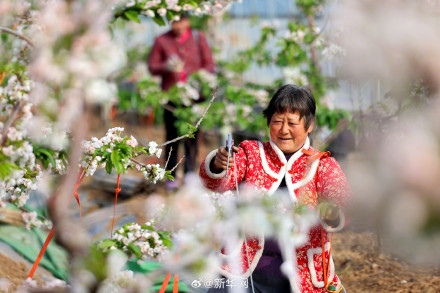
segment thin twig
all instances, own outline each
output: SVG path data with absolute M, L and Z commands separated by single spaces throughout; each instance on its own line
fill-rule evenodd
M 170 149 L 167 160 L 166 161 L 164 168 L 166 171 L 166 168 L 169 162 L 172 151 L 173 150 L 171 146 Z
M 137 164 L 141 166 L 146 167 L 146 165 L 142 163 L 141 163 L 138 161 L 132 158 L 130 160 Z
M 136 164 L 137 164 L 143 167 L 147 167 L 147 165 L 136 160 L 132 158 L 130 160 Z
M 19 210 L 22 212 L 27 212 L 25 213 L 33 212 L 33 210 L 31 210 L 25 207 L 19 207 Z M 49 220 L 49 219 L 44 217 L 37 214 L 37 217 L 40 219 L 45 220 Z
M 17 101 L 15 105 L 14 104 L 13 109 L 8 119 L 4 125 L 1 134 L 0 146 L 4 146 L 6 142 L 7 138 L 7 133 L 9 128 L 16 123 L 16 122 L 20 117 L 19 112 L 21 112 L 21 111 L 24 106 L 26 102 L 23 101 L 19 102 Z
M 209 109 L 213 102 L 216 97 L 217 92 L 219 88 L 219 86 L 217 86 L 214 91 L 212 95 L 212 97 L 202 116 L 197 123 L 195 127 L 197 130 L 202 121 L 205 117 Z
M 167 111 L 174 112 L 175 111 L 175 107 L 171 106 L 167 104 L 163 105 L 164 109 L 169 110 Z
M 209 103 L 204 112 L 204 113 L 199 120 L 196 125 L 195 127 L 197 130 L 202 121 L 205 117 L 209 109 L 216 97 L 217 92 L 219 87 L 217 86 L 213 92 L 212 95 L 212 97 Z M 184 138 L 188 137 L 188 134 L 186 134 L 166 142 L 158 146 L 161 147 L 176 142 Z
M 179 162 L 169 171 L 172 172 L 175 170 L 185 157 L 184 154 L 181 159 L 180 158 Z
M 175 170 L 185 157 L 186 156 L 182 156 L 182 157 L 179 161 L 174 167 L 174 168 L 169 171 L 172 172 Z M 141 166 L 146 167 L 147 167 L 146 165 L 132 158 L 130 160 L 135 163 Z M 169 158 L 171 156 L 169 156 L 164 168 L 165 170 L 167 165 L 168 164 Z M 172 148 L 169 154 L 170 155 L 172 150 Z
M 8 33 L 17 37 L 18 37 L 23 40 L 30 44 L 33 48 L 34 46 L 34 45 L 32 41 L 28 38 L 25 36 L 21 34 L 16 31 L 13 30 L 6 27 L 0 26 L 0 31 L 2 31 L 6 33 Z
M 172 140 L 166 142 L 158 146 L 161 147 L 165 146 L 167 145 L 178 141 L 184 138 L 188 137 L 188 134 L 184 134 L 186 135 L 183 135 Z

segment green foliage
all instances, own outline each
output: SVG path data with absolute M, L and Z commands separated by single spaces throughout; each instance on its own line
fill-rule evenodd
M 325 0 L 296 0 L 296 4 L 297 6 L 305 15 L 310 16 L 316 15 L 325 3 Z
M 2 48 L 0 56 L 0 75 L 3 71 L 8 75 L 15 74 L 19 76 L 24 76 L 27 69 L 23 61 L 27 61 L 29 58 L 29 52 L 27 49 L 23 50 L 16 50 L 16 37 L 2 31 L 0 33 L 0 47 Z M 10 60 L 17 60 L 13 62 Z M 21 62 L 17 61 L 20 60 Z
M 156 15 L 153 19 L 155 23 L 159 25 L 160 26 L 165 26 L 166 24 L 165 20 L 160 16 L 158 15 Z
M 92 273 L 98 281 L 102 281 L 106 279 L 107 275 L 107 254 L 102 251 L 98 246 L 99 245 L 93 244 L 90 248 L 88 257 L 82 259 L 82 267 Z
M 160 26 L 164 26 L 167 24 L 165 20 L 166 19 L 168 22 L 174 20 L 178 16 L 185 12 L 183 9 L 179 11 L 168 9 L 168 4 L 164 1 L 158 5 L 154 5 L 151 7 L 147 8 L 146 3 L 150 0 L 139 0 L 133 5 L 127 7 L 125 1 L 115 9 L 114 19 L 123 19 L 129 21 L 133 21 L 139 23 L 141 22 L 141 16 L 146 15 L 153 13 L 154 15 L 152 18 L 153 21 Z M 187 4 L 192 6 L 192 9 L 201 8 L 203 4 L 211 1 L 207 0 L 179 0 L 178 4 L 182 7 Z M 201 27 L 208 17 L 201 17 L 200 21 L 192 20 L 192 24 L 197 24 Z M 159 15 L 158 11 L 160 9 L 166 9 L 165 18 Z
M 335 129 L 340 119 L 349 118 L 350 116 L 349 112 L 344 110 L 338 109 L 331 110 L 326 107 L 322 106 L 321 105 L 318 109 L 317 107 L 316 116 L 316 122 L 319 127 L 328 126 L 331 130 Z
M 341 118 L 348 117 L 348 112 L 337 110 L 329 110 L 319 102 L 324 97 L 332 79 L 323 75 L 319 66 L 319 51 L 323 46 L 322 36 L 314 28 L 314 16 L 321 11 L 324 0 L 297 0 L 296 4 L 305 17 L 295 19 L 288 24 L 288 34 L 282 37 L 278 36 L 275 28 L 268 26 L 262 27 L 260 38 L 251 48 L 241 51 L 228 60 L 221 60 L 217 62 L 218 71 L 216 83 L 208 82 L 201 75 L 197 73 L 190 76 L 187 83 L 200 92 L 203 97 L 208 97 L 215 86 L 219 86 L 218 97 L 211 107 L 200 128 L 206 130 L 219 127 L 227 127 L 236 130 L 265 136 L 266 122 L 260 113 L 265 107 L 273 91 L 286 83 L 286 78 L 277 80 L 270 87 L 252 84 L 247 84 L 241 81 L 243 74 L 248 71 L 253 63 L 262 67 L 276 65 L 283 69 L 294 69 L 294 77 L 287 80 L 302 86 L 307 86 L 312 89 L 317 103 L 317 125 L 321 127 L 326 126 L 333 130 Z M 173 112 L 177 119 L 176 125 L 179 135 L 186 135 L 192 137 L 192 131 L 189 125 L 194 125 L 201 115 L 200 108 L 207 106 L 207 102 L 188 100 L 184 87 L 174 86 L 167 92 L 162 92 L 158 84 L 150 78 L 144 78 L 135 85 L 135 89 L 131 91 L 119 91 L 119 108 L 123 110 L 131 108 L 142 114 L 153 111 L 156 115 L 156 122 L 161 122 L 162 117 L 163 105 L 171 102 Z M 200 28 L 206 28 L 209 17 L 198 18 L 192 17 L 192 24 Z M 262 90 L 269 94 L 263 99 L 256 99 L 256 92 Z M 278 50 L 274 50 L 269 46 L 275 41 Z
M 296 19 L 288 24 L 288 34 L 283 37 L 277 37 L 275 29 L 270 27 L 262 27 L 260 40 L 251 48 L 238 53 L 237 56 L 230 61 L 220 63 L 220 67 L 233 71 L 238 74 L 242 74 L 249 69 L 250 65 L 254 62 L 260 66 L 267 66 L 275 64 L 282 68 L 293 68 L 298 69 L 296 80 L 288 80 L 299 85 L 307 86 L 311 88 L 317 103 L 317 123 L 319 127 L 327 126 L 331 129 L 334 129 L 340 119 L 349 117 L 348 112 L 340 110 L 330 110 L 320 103 L 321 98 L 325 96 L 329 86 L 335 86 L 331 82 L 332 79 L 323 75 L 319 66 L 319 50 L 322 49 L 323 41 L 319 33 L 315 31 L 314 22 L 314 17 L 322 8 L 325 0 L 296 0 L 297 7 L 308 17 Z M 276 45 L 280 50 L 276 53 L 270 53 L 268 49 L 269 41 L 276 38 Z M 251 126 L 247 125 L 248 130 L 266 125 L 257 119 Z M 273 88 L 277 88 L 286 83 L 282 78 L 274 83 Z M 243 120 L 239 118 L 237 123 L 242 124 Z M 229 98 L 230 92 L 225 95 Z M 305 78 L 307 83 L 302 82 Z
M 106 254 L 114 250 L 118 250 L 124 252 L 130 257 L 137 259 L 145 259 L 146 256 L 152 258 L 159 256 L 159 251 L 154 256 L 142 251 L 140 245 L 147 245 L 152 249 L 154 249 L 160 245 L 170 250 L 173 246 L 170 233 L 166 231 L 157 231 L 152 225 L 146 224 L 140 226 L 135 223 L 127 223 L 113 234 L 112 239 L 105 239 L 96 244 L 98 250 Z M 156 243 L 155 237 L 157 237 L 161 244 Z
M 55 160 L 60 159 L 63 165 L 63 166 L 67 166 L 67 153 L 65 150 L 57 151 L 52 150 L 44 146 L 33 144 L 33 152 L 38 162 L 41 163 L 44 168 L 44 169 L 48 169 L 50 167 L 53 169 L 55 169 L 56 164 Z
M 128 10 L 124 12 L 124 16 L 129 20 L 131 20 L 135 22 L 139 23 L 141 22 L 139 14 L 139 12 L 135 10 Z
M 133 253 L 137 258 L 141 258 L 142 257 L 142 253 L 140 247 L 132 243 L 130 243 L 127 247 L 129 251 Z
M 112 141 L 94 150 L 93 154 L 85 154 L 88 156 L 87 160 L 93 160 L 97 157 L 97 165 L 105 164 L 105 170 L 110 174 L 114 168 L 117 174 L 125 173 L 128 168 L 134 166 L 129 164 L 131 159 L 136 157 L 141 154 L 150 155 L 154 155 L 149 153 L 148 148 L 139 145 L 133 146 L 126 143 L 132 139 L 126 136 L 119 141 Z
M 5 161 L 5 156 L 0 155 L 0 161 L 2 162 L 0 165 L 0 176 L 2 180 L 6 179 L 7 177 L 15 171 L 20 169 L 17 165 L 11 162 Z
M 208 21 L 210 20 L 211 16 L 209 15 L 204 15 L 200 16 L 190 16 L 190 20 L 191 26 L 192 28 L 201 31 L 205 31 L 208 27 Z

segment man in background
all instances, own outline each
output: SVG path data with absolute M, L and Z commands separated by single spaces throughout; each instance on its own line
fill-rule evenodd
M 182 14 L 180 20 L 171 22 L 171 30 L 157 37 L 154 43 L 148 59 L 148 68 L 152 75 L 160 76 L 162 78 L 161 83 L 162 90 L 167 91 L 174 85 L 179 82 L 185 83 L 188 76 L 202 69 L 208 70 L 206 71 L 213 73 L 215 64 L 212 57 L 212 53 L 204 35 L 198 31 L 192 30 L 188 14 Z M 185 157 L 184 170 L 185 174 L 194 171 L 198 149 L 197 144 L 197 132 L 194 139 L 185 139 Z M 164 109 L 164 117 L 166 129 L 166 141 L 172 140 L 178 136 L 177 129 L 175 126 L 176 118 L 170 110 Z M 173 167 L 177 164 L 178 143 L 174 143 L 166 146 L 165 153 L 167 157 L 172 146 L 172 152 L 169 161 L 168 166 Z M 168 190 L 172 190 L 178 187 L 178 179 L 173 182 L 168 180 L 167 185 Z M 169 109 L 174 109 L 175 105 L 169 103 Z M 172 175 L 177 179 L 174 171 Z

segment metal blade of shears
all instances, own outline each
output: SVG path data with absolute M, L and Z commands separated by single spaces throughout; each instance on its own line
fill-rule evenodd
M 225 177 L 226 179 L 228 175 L 229 165 L 229 161 L 232 149 L 233 144 L 231 132 L 230 134 L 229 132 L 228 137 L 227 144 L 228 156 L 227 167 Z

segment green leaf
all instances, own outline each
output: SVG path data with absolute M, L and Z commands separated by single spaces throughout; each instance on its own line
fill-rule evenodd
M 121 174 L 124 173 L 124 167 L 122 163 L 118 162 L 116 162 L 114 166 L 115 168 L 115 170 L 117 174 Z
M 88 257 L 83 259 L 83 267 L 92 273 L 97 279 L 97 280 L 101 281 L 105 279 L 107 275 L 107 265 L 106 254 L 104 253 L 99 249 L 98 248 L 96 244 L 90 247 L 90 252 Z
M 119 152 L 115 149 L 112 152 L 110 158 L 111 156 L 111 161 L 113 165 L 120 160 L 119 156 Z
M 329 128 L 333 130 L 335 129 L 338 123 L 338 119 L 334 116 L 336 115 L 329 115 Z
M 171 10 L 167 10 L 166 15 L 167 20 L 169 21 L 173 20 L 174 16 L 174 15 Z
M 327 114 L 323 108 L 320 109 L 322 110 L 317 111 L 316 116 L 317 125 L 320 126 L 324 126 L 326 124 L 327 118 Z
M 192 5 L 195 9 L 196 8 L 199 6 L 197 2 L 198 1 L 188 0 L 187 3 L 188 4 Z
M 153 18 L 153 21 L 157 23 L 160 26 L 165 26 L 166 24 L 165 20 L 159 15 L 155 14 L 157 15 Z
M 311 44 L 314 40 L 315 38 L 316 37 L 310 34 L 306 34 L 304 37 L 304 42 L 307 44 Z
M 40 159 L 42 162 L 44 167 L 47 168 L 49 162 L 51 164 L 52 168 L 54 168 L 56 164 L 54 159 L 53 158 L 53 153 L 52 153 L 49 151 L 48 150 L 39 148 L 38 151 L 40 154 L 44 154 L 46 158 L 45 160 L 43 157 L 40 157 Z
M 141 22 L 139 15 L 139 12 L 134 10 L 127 10 L 129 11 L 125 11 L 124 14 L 128 19 L 138 23 L 142 23 Z
M 131 251 L 134 255 L 135 253 L 136 257 L 140 258 L 142 256 L 142 252 L 140 248 L 136 245 L 132 243 L 130 243 L 127 247 L 129 251 Z
M 164 232 L 158 232 L 159 235 L 162 242 L 166 247 L 171 248 L 173 247 L 173 243 L 170 237 L 170 233 L 166 231 L 162 231 Z
M 58 158 L 62 161 L 65 166 L 69 165 L 68 164 L 67 159 L 67 154 L 65 150 L 62 150 L 59 154 Z
M 117 146 L 118 149 L 123 153 L 127 155 L 129 154 L 132 148 L 128 145 L 124 143 L 119 143 Z
M 103 249 L 108 248 L 113 246 L 117 247 L 115 246 L 117 245 L 115 241 L 110 239 L 104 239 L 100 245 L 99 246 L 100 249 Z
M 188 126 L 190 130 L 190 131 L 195 132 L 197 131 L 197 128 L 191 124 L 188 124 Z
M 185 125 L 187 129 L 187 131 L 185 132 L 187 132 L 186 136 L 189 138 L 195 138 L 195 135 L 194 134 L 197 130 L 197 128 L 191 124 L 187 123 Z
M 107 160 L 105 168 L 108 174 L 110 174 L 112 170 L 113 166 L 111 160 Z
M 161 231 L 163 232 L 158 232 L 159 236 L 162 238 L 169 238 L 170 236 L 170 232 L 166 231 Z
M 123 173 L 124 169 L 124 167 L 122 163 L 121 162 L 122 157 L 121 159 L 118 149 L 114 149 L 111 154 L 111 161 L 113 165 L 115 168 L 117 174 L 119 174 Z
M 145 262 L 137 263 L 137 260 L 130 260 L 126 262 L 127 269 L 128 269 L 135 272 L 146 273 L 156 270 L 162 267 L 163 266 L 159 263 L 153 262 Z
M 16 165 L 13 163 L 9 162 L 5 162 L 1 164 L 0 165 L 0 175 L 3 180 L 10 174 L 14 171 L 12 170 L 20 170 L 20 168 Z
M 152 226 L 146 225 L 142 225 L 141 228 L 144 229 L 152 231 L 156 231 Z
M 172 248 L 173 246 L 173 242 L 169 239 L 162 239 L 162 242 L 164 245 L 165 246 L 168 248 Z

